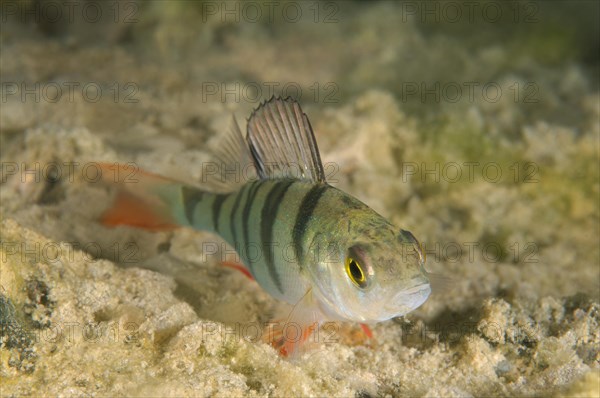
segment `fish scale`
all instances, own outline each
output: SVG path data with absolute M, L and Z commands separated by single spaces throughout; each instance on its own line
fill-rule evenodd
M 181 224 L 220 235 L 229 245 L 235 248 L 243 262 L 260 285 L 272 295 L 289 303 L 295 303 L 303 292 L 298 283 L 291 278 L 282 278 L 279 273 L 288 274 L 277 270 L 276 264 L 283 264 L 297 272 L 305 266 L 302 262 L 306 257 L 305 253 L 307 245 L 304 239 L 308 222 L 318 202 L 315 192 L 321 193 L 330 186 L 287 179 L 266 181 L 260 180 L 248 183 L 236 192 L 225 194 L 216 194 L 182 185 L 179 203 L 171 203 L 172 209 L 181 208 L 180 212 L 173 209 L 174 214 L 183 214 L 184 218 L 178 220 Z

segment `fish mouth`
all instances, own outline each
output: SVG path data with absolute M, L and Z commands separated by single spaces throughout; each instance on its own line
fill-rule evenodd
M 414 310 L 423 304 L 427 299 L 431 293 L 431 287 L 429 283 L 423 283 L 414 287 L 404 290 L 395 296 L 393 301 L 397 307 L 401 309 L 400 313 L 398 313 L 393 317 L 399 316 L 403 316 L 409 312 Z
M 413 287 L 403 291 L 400 296 L 410 296 L 421 295 L 425 292 L 427 292 L 427 297 L 431 292 L 431 288 L 429 283 L 423 283 L 421 284 Z

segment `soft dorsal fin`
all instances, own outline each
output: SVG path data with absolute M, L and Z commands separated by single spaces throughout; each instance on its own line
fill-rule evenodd
M 298 103 L 290 97 L 286 99 L 272 97 L 272 98 L 258 107 L 249 118 L 247 128 L 247 141 L 260 179 L 292 178 L 318 182 L 325 182 L 325 176 L 316 141 L 308 118 L 302 111 Z

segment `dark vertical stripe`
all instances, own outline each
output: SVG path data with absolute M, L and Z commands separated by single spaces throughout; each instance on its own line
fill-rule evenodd
M 249 184 L 245 184 L 237 193 L 237 195 L 234 204 L 233 204 L 230 216 L 229 225 L 233 242 L 232 242 L 235 249 L 239 251 L 238 243 L 237 238 L 237 231 L 235 227 L 236 219 L 236 214 L 242 199 L 246 191 Z
M 183 186 L 181 189 L 184 208 L 185 214 L 188 221 L 191 226 L 194 223 L 193 216 L 196 205 L 201 201 L 204 195 L 204 192 L 194 188 L 186 186 Z
M 221 209 L 224 202 L 229 196 L 228 194 L 216 194 L 214 200 L 212 204 L 212 214 L 214 231 L 219 232 L 219 221 Z
M 273 261 L 273 234 L 274 224 L 278 210 L 282 202 L 287 191 L 294 182 L 293 180 L 277 182 L 268 193 L 262 208 L 260 221 L 261 225 L 260 233 L 262 246 L 266 265 L 272 280 L 280 292 L 284 294 L 281 282 Z
M 296 258 L 298 262 L 298 266 L 301 268 L 304 261 L 303 244 L 307 226 L 320 199 L 329 186 L 325 184 L 318 184 L 313 187 L 304 197 L 301 202 L 299 208 L 296 218 L 292 233 L 292 237 Z
M 242 225 L 243 229 L 244 243 L 245 247 L 242 247 L 243 250 L 248 251 L 249 249 L 249 232 L 248 227 L 249 221 L 249 217 L 253 202 L 256 196 L 258 190 L 262 184 L 266 180 L 257 180 L 254 184 L 249 191 L 243 211 L 242 216 Z M 247 255 L 248 261 L 248 265 L 252 274 L 253 274 L 253 265 L 251 261 Z

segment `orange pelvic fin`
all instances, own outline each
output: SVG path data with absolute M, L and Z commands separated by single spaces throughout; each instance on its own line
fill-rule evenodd
M 296 357 L 306 348 L 306 344 L 325 317 L 320 311 L 316 302 L 312 294 L 312 290 L 308 289 L 304 296 L 295 304 L 290 314 L 284 322 L 275 322 L 270 324 L 266 334 L 263 334 L 263 339 L 279 352 L 282 357 L 292 358 Z
M 360 325 L 364 333 L 368 339 L 373 339 L 374 336 L 372 331 L 368 325 L 363 323 L 360 324 Z
M 306 324 L 301 324 L 294 322 L 280 320 L 271 322 L 265 332 L 263 340 L 277 350 L 280 356 L 287 358 L 296 357 L 318 326 L 318 322 L 314 322 Z

